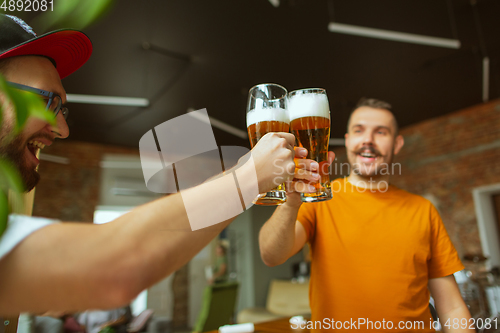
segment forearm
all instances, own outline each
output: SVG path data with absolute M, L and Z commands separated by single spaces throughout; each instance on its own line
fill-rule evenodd
M 51 225 L 37 230 L 23 240 L 8 254 L 0 260 L 0 314 L 7 315 L 23 312 L 67 311 L 74 312 L 91 308 L 115 308 L 130 302 L 138 293 L 183 266 L 205 246 L 243 210 L 233 174 L 229 174 L 196 187 L 142 206 L 110 223 L 98 226 L 84 223 L 66 223 Z M 280 183 L 290 180 L 294 172 L 294 135 L 287 133 L 268 133 L 253 148 L 251 158 L 235 172 L 244 201 L 251 201 L 254 192 L 271 190 L 275 182 Z
M 192 231 L 182 196 L 175 194 L 142 206 L 108 224 L 100 225 L 65 223 L 53 225 L 40 229 L 29 236 L 0 262 L 0 314 L 12 314 L 21 311 L 40 312 L 48 310 L 64 310 L 77 311 L 92 308 L 108 308 L 117 307 L 127 303 L 140 292 L 184 265 L 235 218 L 230 219 L 200 230 Z M 225 189 L 208 182 L 188 191 L 196 191 L 191 198 L 196 209 L 202 211 L 213 211 L 217 208 L 224 209 L 228 207 L 214 207 L 207 198 L 217 197 Z
M 263 226 L 260 231 L 259 238 L 259 243 L 262 259 L 266 265 L 271 266 L 279 265 L 283 263 L 294 254 L 295 236 L 295 225 L 299 207 L 289 205 L 285 204 L 277 208 L 272 216 Z
M 474 328 L 474 324 L 471 319 L 470 313 L 465 304 L 456 308 L 447 313 L 440 315 L 440 322 L 443 328 L 443 332 L 450 332 L 454 333 L 463 332 L 476 332 Z
M 445 332 L 475 332 L 475 329 L 469 329 L 472 323 L 470 320 L 471 316 L 469 311 L 461 296 L 458 286 L 456 283 L 453 275 L 443 277 L 430 279 L 428 284 L 430 292 L 434 299 L 440 322 Z
M 170 202 L 164 202 L 144 207 L 144 214 L 149 214 L 147 226 L 139 227 L 137 223 L 130 222 L 131 241 L 135 242 L 135 255 L 131 256 L 129 266 L 136 267 L 140 273 L 137 277 L 136 293 L 155 283 L 179 269 L 187 263 L 227 226 L 234 218 L 229 219 L 203 229 L 192 231 L 188 218 L 183 206 L 182 198 L 176 195 Z M 173 218 L 165 219 L 164 212 L 172 209 L 172 205 L 182 207 Z M 134 212 L 138 219 L 141 215 L 141 211 Z M 215 210 L 217 207 L 205 207 L 206 210 Z M 127 249 L 134 248 L 126 245 Z

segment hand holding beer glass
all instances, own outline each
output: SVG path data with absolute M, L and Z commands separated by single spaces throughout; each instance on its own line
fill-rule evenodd
M 316 191 L 311 193 L 301 193 L 301 198 L 303 202 L 316 202 L 330 200 L 332 196 L 331 186 L 329 176 L 328 151 L 330 132 L 330 109 L 325 89 L 315 88 L 308 89 L 296 90 L 289 93 L 288 106 L 291 132 L 296 136 L 296 145 L 308 149 L 308 156 L 305 158 L 314 160 L 319 163 L 319 169 L 320 179 L 318 183 L 312 185 L 316 186 Z
M 247 128 L 252 149 L 262 136 L 270 132 L 289 132 L 289 119 L 287 109 L 287 90 L 282 86 L 275 84 L 261 84 L 251 88 L 249 92 L 247 111 Z M 255 204 L 264 205 L 280 205 L 286 202 L 286 196 L 285 185 L 281 184 L 269 192 L 260 194 L 254 202 Z

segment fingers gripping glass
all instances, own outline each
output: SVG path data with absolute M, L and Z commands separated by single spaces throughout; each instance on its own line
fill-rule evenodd
M 63 107 L 61 97 L 57 94 L 44 90 L 12 82 L 7 82 L 8 85 L 12 87 L 17 89 L 34 93 L 43 96 L 47 101 L 46 109 L 53 111 L 55 118 L 60 111 L 63 116 L 66 120 L 69 112 L 68 107 Z

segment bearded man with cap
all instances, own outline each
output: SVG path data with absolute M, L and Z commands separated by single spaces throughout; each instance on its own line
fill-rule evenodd
M 21 312 L 42 313 L 46 311 L 74 311 L 90 309 L 116 308 L 128 303 L 142 291 L 183 266 L 227 226 L 234 218 L 207 227 L 200 231 L 192 231 L 181 196 L 174 194 L 139 207 L 114 221 L 100 226 L 84 223 L 58 223 L 52 220 L 15 215 L 10 215 L 8 228 L 0 240 L 0 315 L 14 315 Z M 65 108 L 66 93 L 60 80 L 75 71 L 87 61 L 92 51 L 91 42 L 84 33 L 72 30 L 59 30 L 38 37 L 26 23 L 16 17 L 1 15 L 0 20 L 0 72 L 14 88 L 35 92 L 47 101 L 47 108 L 53 111 L 57 121 L 55 126 L 36 118 L 28 119 L 22 132 L 11 141 L 7 141 L 8 134 L 12 132 L 14 125 L 12 108 L 0 92 L 0 100 L 4 114 L 1 132 L 0 151 L 3 157 L 12 159 L 22 175 L 28 191 L 35 186 L 39 177 L 36 168 L 39 162 L 36 156 L 37 150 L 53 143 L 56 138 L 67 138 L 69 131 L 65 119 L 67 112 Z M 275 184 L 294 178 L 294 156 L 303 157 L 308 153 L 303 149 L 294 148 L 294 135 L 287 133 L 275 133 L 264 136 L 252 151 L 253 166 L 248 161 L 238 169 L 244 177 L 250 179 L 257 173 L 259 191 L 264 192 L 273 188 Z M 184 191 L 201 212 L 213 210 L 213 203 L 206 198 L 213 198 L 226 189 L 214 180 Z M 301 178 L 313 180 L 312 172 L 301 172 Z M 220 209 L 224 209 L 225 202 L 219 202 Z M 310 169 L 305 162 L 304 169 Z

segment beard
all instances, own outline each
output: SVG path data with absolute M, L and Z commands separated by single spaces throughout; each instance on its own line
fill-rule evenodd
M 26 192 L 31 191 L 38 183 L 40 179 L 39 173 L 33 168 L 28 166 L 26 162 L 25 156 L 25 152 L 27 144 L 23 139 L 21 135 L 17 135 L 10 141 L 4 144 L 5 138 L 2 140 L 2 144 L 0 146 L 0 156 L 9 160 L 12 162 L 20 174 Z

